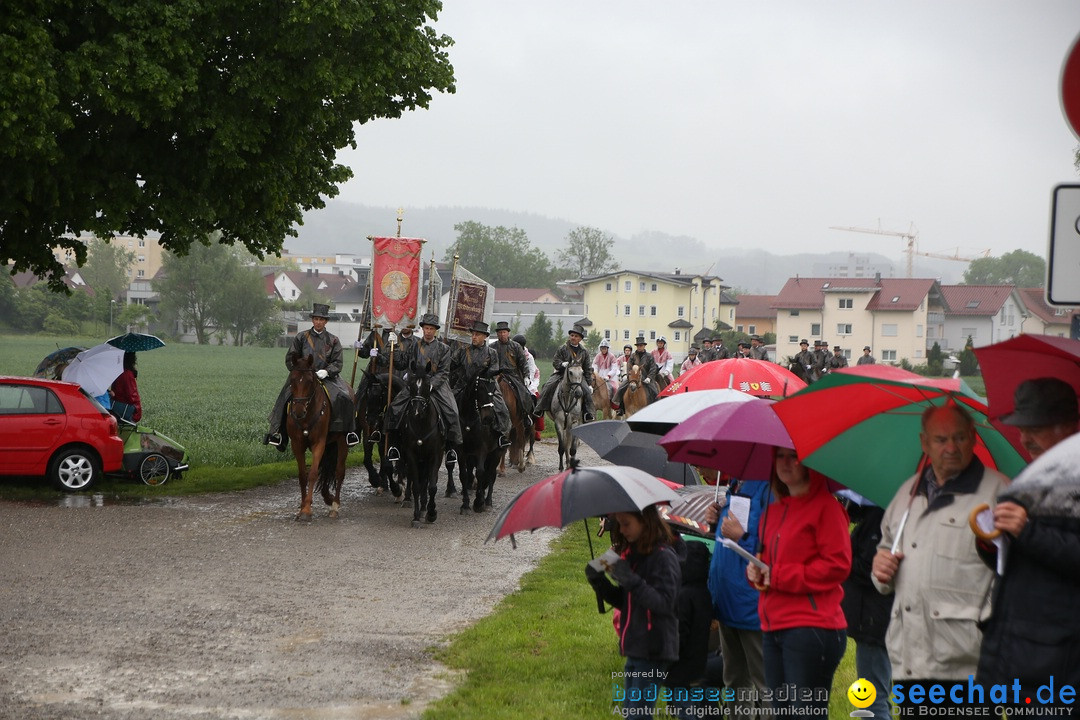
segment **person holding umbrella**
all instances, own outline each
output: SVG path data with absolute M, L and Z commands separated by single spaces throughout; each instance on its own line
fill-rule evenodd
M 1076 598 L 1080 592 L 1080 508 L 1052 502 L 1052 508 L 1040 507 L 1039 493 L 1028 494 L 1026 487 L 1027 470 L 999 498 L 994 510 L 994 526 L 1010 538 L 1003 576 L 996 582 L 991 615 L 984 629 L 976 679 L 982 686 L 1020 681 L 1021 697 L 1037 697 L 1038 688 L 1052 680 L 1059 686 L 1080 686 L 1080 664 L 1076 648 L 1080 647 L 1080 619 L 1075 611 Z M 1080 431 L 1080 413 L 1076 394 L 1071 385 L 1054 377 L 1023 381 L 1015 391 L 1015 410 L 1001 419 L 1003 423 L 1020 427 L 1023 444 L 1037 461 L 1031 466 L 1033 483 L 1044 493 L 1047 486 L 1060 486 L 1064 477 L 1054 477 L 1037 458 Z M 1072 463 L 1061 463 L 1072 467 L 1071 476 L 1080 476 Z
M 676 602 L 681 584 L 680 560 L 674 548 L 675 538 L 653 504 L 640 511 L 614 513 L 619 531 L 626 544 L 622 556 L 607 569 L 618 585 L 613 585 L 604 574 L 590 563 L 585 568 L 586 577 L 600 598 L 621 611 L 616 624 L 620 654 L 626 658 L 624 683 L 621 689 L 625 717 L 644 717 L 653 715 L 658 685 L 662 684 L 669 666 L 679 658 L 679 632 Z
M 136 352 L 125 352 L 123 358 L 123 370 L 113 383 L 109 392 L 111 399 L 110 412 L 120 419 L 132 422 L 137 422 L 142 418 L 141 402 L 137 385 Z
M 848 516 L 837 500 L 830 494 L 825 476 L 804 466 L 793 449 L 777 447 L 774 454 L 775 462 L 771 485 L 776 500 L 769 505 L 760 524 L 763 568 L 749 562 L 745 576 L 760 592 L 758 609 L 763 633 L 763 658 L 766 685 L 774 691 L 774 707 L 796 714 L 806 711 L 826 715 L 833 676 L 846 648 L 846 619 L 841 608 L 842 586 L 850 571 L 852 560 Z M 780 691 L 793 685 L 796 691 L 785 694 Z

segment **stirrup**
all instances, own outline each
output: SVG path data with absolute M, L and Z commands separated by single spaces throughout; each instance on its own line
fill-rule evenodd
M 583 421 L 587 423 L 595 420 L 595 417 L 593 413 L 587 413 L 587 412 L 583 414 Z
M 511 443 L 507 436 L 504 434 L 499 436 L 499 447 L 502 448 L 507 447 L 511 445 Z
M 455 450 L 452 448 L 446 452 L 445 458 L 446 464 L 456 464 L 458 460 Z
M 347 445 L 351 447 L 359 444 L 360 440 L 358 435 L 354 432 L 349 431 L 346 435 L 345 441 Z
M 382 433 L 377 429 L 372 431 L 368 434 L 368 438 L 370 442 L 375 443 L 379 443 L 382 439 Z
M 281 447 L 283 444 L 283 439 L 280 433 L 275 432 L 267 434 L 264 439 L 264 444 L 268 444 L 277 447 Z
M 392 462 L 400 460 L 400 454 L 396 446 L 390 446 L 387 451 L 386 460 Z

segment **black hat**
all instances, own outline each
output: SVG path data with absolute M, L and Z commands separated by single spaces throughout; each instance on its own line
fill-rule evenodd
M 713 341 L 714 340 L 710 337 L 705 337 L 707 338 L 703 338 L 703 343 L 712 343 Z
M 749 348 L 751 347 L 749 343 L 745 341 L 741 341 L 737 343 L 737 347 L 740 348 Z
M 497 332 L 501 330 L 505 330 L 509 331 L 510 327 L 507 321 L 498 321 L 494 329 Z
M 837 345 L 833 347 L 833 351 L 836 352 L 841 351 L 841 347 L 838 345 Z
M 648 343 L 643 335 L 639 335 L 635 340 L 635 345 L 645 345 Z
M 1043 426 L 1075 421 L 1079 418 L 1077 395 L 1073 387 L 1067 382 L 1054 378 L 1039 378 L 1022 382 L 1016 389 L 1014 395 L 1014 412 L 999 418 L 1003 424 L 1018 426 Z
M 696 344 L 691 346 L 689 350 L 689 353 L 693 354 L 699 352 L 699 347 Z
M 526 338 L 523 334 L 518 334 L 513 337 L 511 341 L 516 342 L 523 347 L 526 347 Z
M 329 319 L 329 304 L 314 303 L 310 316 L 311 318 L 320 317 L 325 319 Z
M 488 324 L 480 321 L 475 321 L 471 329 L 471 332 L 477 332 L 482 333 L 485 335 L 490 335 L 489 327 Z
M 868 346 L 864 346 L 863 350 L 866 351 L 870 351 L 871 349 L 871 347 L 867 345 Z
M 801 345 L 805 345 L 809 346 L 809 343 L 807 339 L 802 339 L 799 344 Z
M 431 313 L 422 314 L 419 324 L 422 328 L 425 325 L 429 325 L 438 329 L 441 327 L 438 315 Z
M 820 347 L 823 343 L 819 340 L 815 340 L 813 344 L 815 348 L 816 347 Z
M 753 341 L 763 342 L 762 338 L 758 335 L 757 336 L 756 334 L 751 336 L 750 340 Z
M 583 337 L 587 334 L 584 329 L 580 324 L 574 324 L 572 328 L 568 332 L 568 334 L 573 333 Z
M 723 338 L 719 335 L 715 335 L 711 338 L 714 343 L 719 342 L 723 343 Z

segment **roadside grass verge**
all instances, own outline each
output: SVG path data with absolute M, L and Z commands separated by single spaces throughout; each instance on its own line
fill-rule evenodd
M 575 523 L 552 542 L 551 551 L 535 569 L 522 577 L 520 589 L 504 598 L 491 614 L 451 639 L 449 646 L 436 652 L 437 659 L 454 670 L 465 671 L 459 685 L 450 694 L 430 705 L 422 716 L 426 719 L 533 720 L 542 718 L 603 717 L 612 715 L 612 674 L 622 670 L 624 661 L 619 655 L 610 613 L 598 614 L 594 595 L 584 576 L 584 566 L 590 557 L 582 523 Z M 857 678 L 854 665 L 854 644 L 851 640 L 835 676 L 830 701 L 830 717 L 846 717 L 852 709 L 845 693 Z M 601 540 L 595 551 L 601 552 L 608 544 Z

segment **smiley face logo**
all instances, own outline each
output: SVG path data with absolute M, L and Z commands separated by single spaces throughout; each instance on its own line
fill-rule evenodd
M 876 700 L 876 690 L 873 684 L 865 679 L 860 678 L 850 685 L 848 692 L 848 697 L 850 702 L 854 707 L 862 709 L 871 705 Z

